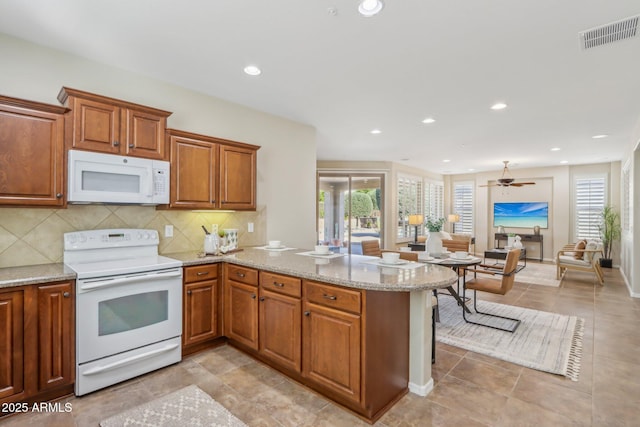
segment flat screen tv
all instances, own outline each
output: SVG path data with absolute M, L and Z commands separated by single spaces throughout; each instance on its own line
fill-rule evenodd
M 495 202 L 493 215 L 494 221 L 494 227 L 499 227 L 532 228 L 537 225 L 541 228 L 548 228 L 548 202 Z

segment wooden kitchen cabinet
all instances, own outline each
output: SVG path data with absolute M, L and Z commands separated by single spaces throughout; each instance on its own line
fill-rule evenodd
M 192 133 L 168 128 L 166 135 L 170 149 L 171 175 L 170 208 L 193 209 L 215 209 L 256 210 L 256 158 L 257 146 Z
M 67 123 L 67 147 L 69 148 L 160 160 L 168 160 L 169 154 L 166 147 L 165 134 L 167 117 L 173 113 L 124 101 L 69 88 L 63 87 L 58 96 L 59 101 L 71 109 Z
M 0 292 L 0 336 L 0 402 L 5 402 L 9 398 L 23 392 L 24 388 L 24 328 L 23 324 L 24 320 L 24 289 L 16 290 L 12 290 Z
M 338 288 L 314 282 L 305 282 L 305 294 L 303 324 L 303 376 L 326 389 L 356 403 L 361 401 L 361 317 L 360 292 Z
M 67 108 L 7 97 L 0 95 L 0 205 L 25 206 L 63 207 L 65 203 L 64 192 L 64 130 L 64 115 Z
M 56 398 L 73 392 L 75 374 L 75 282 L 71 281 L 24 286 L 0 290 L 0 369 L 0 403 L 15 402 L 38 402 Z
M 257 270 L 235 265 L 225 264 L 224 280 L 225 288 L 225 301 L 224 326 L 225 336 L 234 341 L 252 350 L 258 350 L 259 343 L 258 338 L 258 272 Z
M 263 271 L 260 273 L 259 316 L 259 354 L 282 367 L 299 373 L 301 369 L 302 354 L 301 339 L 301 279 Z
M 188 354 L 203 348 L 202 344 L 215 340 L 221 336 L 220 296 L 220 288 L 218 278 L 218 264 L 211 265 L 191 266 L 184 268 L 183 319 L 183 355 Z
M 38 391 L 46 391 L 60 386 L 73 384 L 75 367 L 75 345 L 74 290 L 73 281 L 53 284 L 37 286 L 38 322 Z

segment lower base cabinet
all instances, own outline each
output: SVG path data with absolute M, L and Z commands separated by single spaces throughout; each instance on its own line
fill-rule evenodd
M 221 289 L 218 278 L 218 263 L 213 265 L 191 266 L 184 268 L 183 279 L 184 283 L 183 292 L 183 315 L 182 354 L 186 355 L 204 348 L 210 342 L 222 336 L 221 319 Z
M 231 344 L 347 408 L 369 421 L 374 422 L 408 391 L 409 365 L 409 293 L 360 290 L 263 271 L 259 272 L 259 286 L 256 286 L 255 271 L 245 271 L 236 266 L 227 272 L 225 268 L 225 333 Z
M 72 393 L 75 376 L 75 290 L 74 281 L 61 282 L 18 287 L 0 291 L 0 360 L 0 403 L 19 402 L 37 402 L 51 399 Z

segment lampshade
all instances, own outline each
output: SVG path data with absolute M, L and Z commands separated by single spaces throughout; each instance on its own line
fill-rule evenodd
M 460 218 L 461 217 L 457 214 L 449 214 L 448 217 L 448 222 L 453 223 L 459 222 Z
M 415 215 L 409 215 L 409 224 L 412 225 L 420 225 L 424 222 L 424 218 L 423 215 L 417 214 Z

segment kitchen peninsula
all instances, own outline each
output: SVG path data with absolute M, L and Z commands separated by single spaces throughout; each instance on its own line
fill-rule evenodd
M 399 400 L 408 390 L 425 396 L 433 386 L 431 375 L 431 290 L 450 286 L 458 279 L 451 270 L 437 265 L 421 265 L 415 268 L 382 267 L 374 263 L 378 258 L 355 255 L 316 257 L 302 255 L 300 250 L 270 251 L 254 248 L 248 248 L 239 252 L 222 256 L 201 257 L 195 253 L 163 254 L 182 262 L 184 266 L 184 314 L 183 337 L 196 335 L 201 326 L 189 312 L 191 307 L 198 307 L 198 300 L 193 300 L 201 290 L 214 296 L 217 305 L 205 305 L 212 311 L 223 311 L 212 317 L 221 325 L 215 332 L 216 336 L 261 360 L 292 378 L 314 389 L 371 422 L 375 421 Z M 0 293 L 41 284 L 74 279 L 60 263 L 48 269 L 41 266 L 0 269 Z M 191 321 L 195 327 L 195 333 L 186 332 Z

